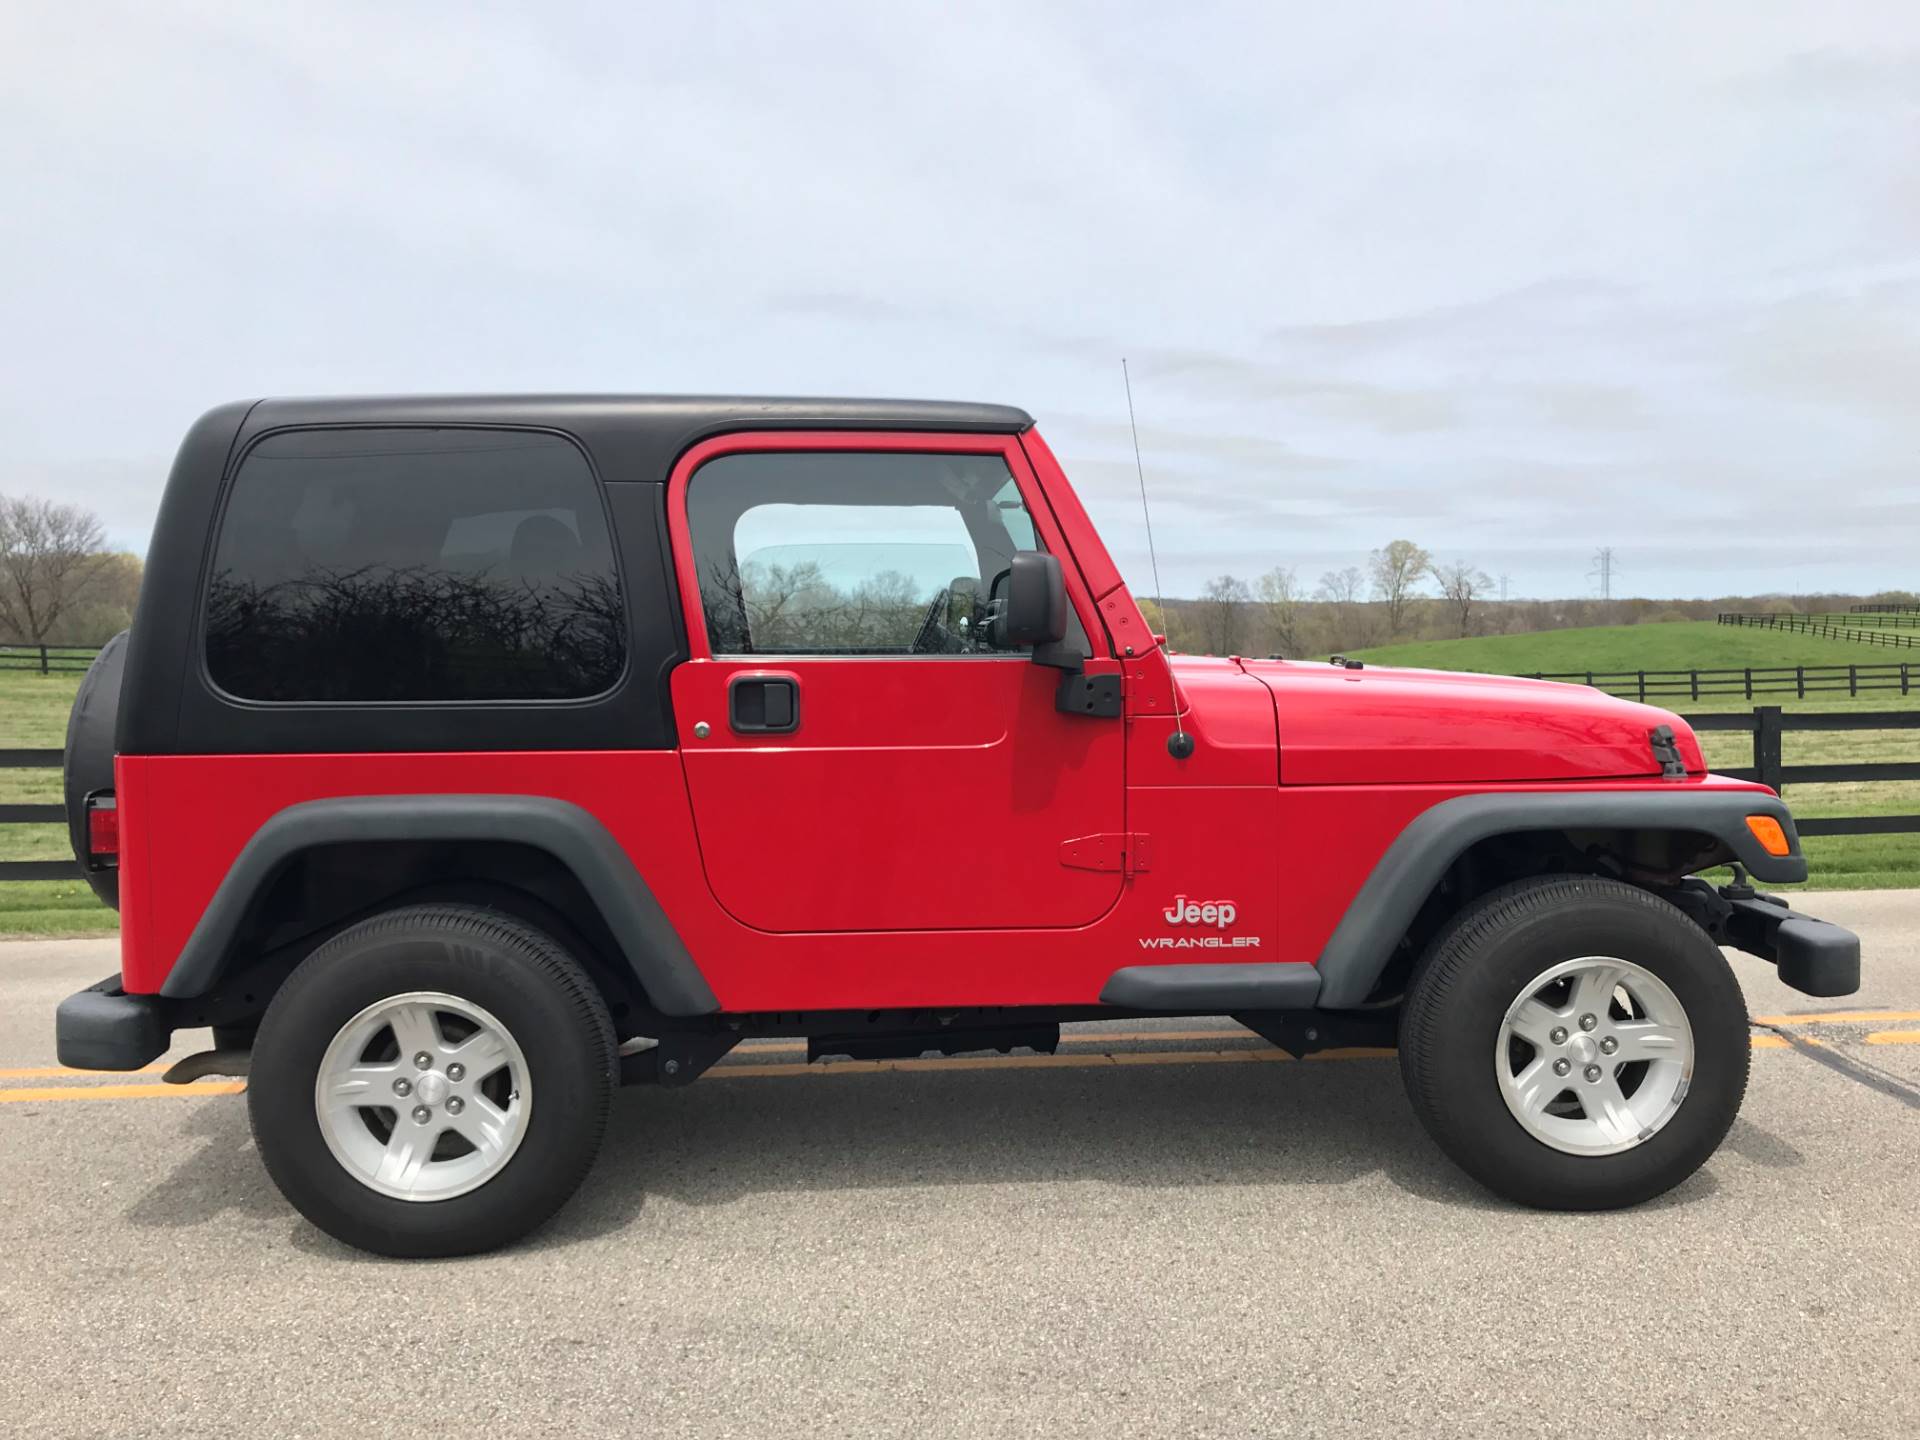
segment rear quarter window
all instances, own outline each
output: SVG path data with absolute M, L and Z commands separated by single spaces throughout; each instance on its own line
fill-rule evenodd
M 442 428 L 347 428 L 280 432 L 251 447 L 232 482 L 220 526 L 204 607 L 206 666 L 213 684 L 238 699 L 272 702 L 441 702 L 584 699 L 606 692 L 622 674 L 626 651 L 625 610 L 601 493 L 582 453 L 567 439 L 541 432 Z

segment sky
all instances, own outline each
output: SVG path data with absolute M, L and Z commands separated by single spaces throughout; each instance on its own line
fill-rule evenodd
M 1194 595 L 1211 575 L 1292 567 L 1307 584 L 1399 536 L 1506 577 L 1515 596 L 1590 596 L 1594 550 L 1614 549 L 1616 595 L 1701 596 L 1920 587 L 1920 7 L 1907 3 L 1289 3 L 673 4 L 19 3 L 0 8 L 0 486 L 93 506 L 118 544 L 143 549 L 173 448 L 211 404 L 258 395 L 526 390 L 880 395 L 1006 401 L 1034 413 L 1137 592 L 1152 591 L 1119 362 L 1129 359 L 1164 590 Z

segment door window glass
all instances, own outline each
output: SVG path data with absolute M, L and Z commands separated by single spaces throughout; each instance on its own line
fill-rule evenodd
M 755 452 L 724 456 L 699 468 L 688 489 L 689 519 L 708 634 L 715 654 L 988 655 L 1014 651 L 994 644 L 990 620 L 1004 593 L 1014 551 L 1038 548 L 1034 527 L 1005 462 L 997 456 L 914 453 Z

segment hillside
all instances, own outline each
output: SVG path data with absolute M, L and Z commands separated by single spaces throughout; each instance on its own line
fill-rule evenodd
M 1384 664 L 1511 674 L 1698 669 L 1808 665 L 1882 664 L 1908 658 L 1920 663 L 1920 652 L 1890 651 L 1795 633 L 1724 626 L 1708 622 L 1677 622 L 1560 630 L 1491 637 L 1427 641 L 1375 647 L 1355 652 L 1360 658 Z

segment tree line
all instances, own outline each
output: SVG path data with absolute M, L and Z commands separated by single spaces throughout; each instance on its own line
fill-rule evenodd
M 109 550 L 99 518 L 84 507 L 36 497 L 0 495 L 0 642 L 77 646 L 96 646 L 130 625 L 143 565 L 138 556 Z
M 1746 609 L 1796 610 L 1808 613 L 1843 609 L 1854 601 L 1910 599 L 1904 592 L 1722 597 L 1711 599 L 1501 599 L 1495 579 L 1468 558 L 1441 559 L 1411 540 L 1396 539 L 1370 553 L 1367 566 L 1326 571 L 1310 585 L 1294 568 L 1279 564 L 1251 581 L 1226 573 L 1208 581 L 1197 598 L 1167 599 L 1163 612 L 1153 601 L 1142 601 L 1150 623 L 1179 651 L 1220 655 L 1232 654 L 1314 658 L 1405 641 L 1521 633 L 1590 626 L 1711 619 L 1719 612 Z

